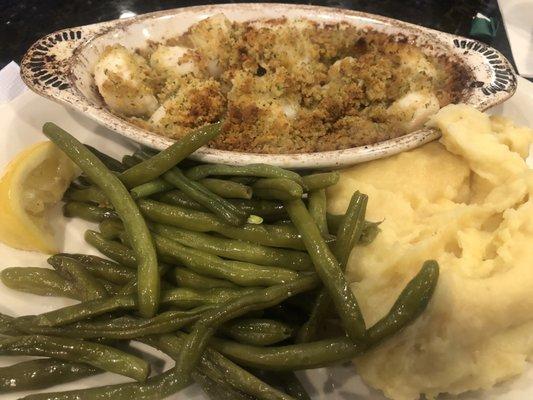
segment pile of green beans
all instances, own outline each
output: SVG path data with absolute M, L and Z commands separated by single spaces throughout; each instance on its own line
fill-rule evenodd
M 43 125 L 43 133 L 80 167 L 83 172 L 100 188 L 123 222 L 127 233 L 131 240 L 133 250 L 138 261 L 138 289 L 139 311 L 146 316 L 153 316 L 157 311 L 159 300 L 160 281 L 158 271 L 157 256 L 145 221 L 141 215 L 137 206 L 126 188 L 114 173 L 107 168 L 104 163 L 74 137 L 53 123 L 48 122 Z
M 83 173 L 64 194 L 64 215 L 99 224 L 85 232 L 84 239 L 103 256 L 68 253 L 54 254 L 47 260 L 51 268 L 9 267 L 0 272 L 0 279 L 10 289 L 42 296 L 66 297 L 79 303 L 41 314 L 15 317 L 0 314 L 0 354 L 46 357 L 0 368 L 0 393 L 39 389 L 107 371 L 133 378 L 135 382 L 62 392 L 33 394 L 23 398 L 34 400 L 100 400 L 162 399 L 196 382 L 212 400 L 305 400 L 310 398 L 294 371 L 323 367 L 364 354 L 414 321 L 427 307 L 437 284 L 439 267 L 435 261 L 427 261 L 404 289 L 386 316 L 367 328 L 355 295 L 343 275 L 349 258 L 357 257 L 357 247 L 370 244 L 379 232 L 379 223 L 365 221 L 367 196 L 356 191 L 345 215 L 328 214 L 326 189 L 339 181 L 338 172 L 299 173 L 264 164 L 241 166 L 197 164 L 184 159 L 219 134 L 220 122 L 200 128 L 160 153 L 143 148 L 119 161 L 80 142 L 51 122 L 43 126 L 43 132 L 79 166 Z M 140 341 L 169 355 L 176 363 L 169 371 L 150 377 L 150 364 L 127 350 L 128 341 Z

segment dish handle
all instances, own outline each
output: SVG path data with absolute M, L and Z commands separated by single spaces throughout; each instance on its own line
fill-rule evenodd
M 91 39 L 106 26 L 106 22 L 77 28 L 70 28 L 54 32 L 43 37 L 33 44 L 23 57 L 21 64 L 21 77 L 29 88 L 42 95 L 68 101 L 69 97 L 76 93 L 72 83 L 71 71 L 73 59 L 80 47 Z
M 472 39 L 455 37 L 452 42 L 456 52 L 462 55 L 463 59 L 468 61 L 472 69 L 473 79 L 468 90 L 470 91 L 467 101 L 483 111 L 506 100 L 513 95 L 516 90 L 517 86 L 516 76 L 513 68 L 509 61 L 499 52 L 493 48 L 481 42 Z

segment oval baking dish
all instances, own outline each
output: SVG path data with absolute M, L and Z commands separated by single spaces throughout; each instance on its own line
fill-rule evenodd
M 429 29 L 384 17 L 342 9 L 302 5 L 256 3 L 252 4 L 230 4 L 190 7 L 164 11 L 118 20 L 62 30 L 43 37 L 29 49 L 22 61 L 21 74 L 24 81 L 36 93 L 77 109 L 112 130 L 139 143 L 158 149 L 163 149 L 174 143 L 172 139 L 144 130 L 113 114 L 106 107 L 94 83 L 93 69 L 103 50 L 109 45 L 121 44 L 130 49 L 141 48 L 149 41 L 158 42 L 183 33 L 193 24 L 214 14 L 223 13 L 231 20 L 242 21 L 277 18 L 283 16 L 289 18 L 305 18 L 320 22 L 346 22 L 357 27 L 366 28 L 392 35 L 400 35 L 430 55 L 450 57 L 462 63 L 471 73 L 461 94 L 461 102 L 471 104 L 482 111 L 504 101 L 513 95 L 516 89 L 516 79 L 511 65 L 500 53 L 481 42 Z M 293 154 L 263 154 L 227 151 L 204 147 L 193 154 L 192 158 L 205 162 L 233 164 L 267 163 L 288 168 L 332 168 L 345 166 L 390 155 L 419 146 L 437 138 L 439 133 L 432 129 L 425 128 L 396 138 L 369 145 L 333 151 Z

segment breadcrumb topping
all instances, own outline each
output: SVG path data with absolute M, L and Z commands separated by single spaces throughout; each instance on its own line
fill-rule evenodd
M 441 107 L 457 100 L 467 75 L 462 66 L 447 59 L 428 56 L 406 39 L 352 26 L 346 23 L 320 24 L 306 19 L 290 20 L 284 18 L 265 21 L 231 22 L 221 13 L 196 23 L 183 35 L 161 44 L 154 44 L 131 55 L 142 75 L 137 78 L 143 89 L 157 98 L 158 108 L 151 107 L 149 116 L 145 107 L 139 112 L 130 112 L 128 107 L 116 107 L 116 92 L 127 93 L 124 82 L 115 83 L 120 75 L 116 70 L 99 86 L 100 92 L 111 110 L 144 128 L 172 138 L 179 138 L 196 128 L 223 119 L 222 134 L 209 145 L 220 149 L 261 153 L 297 153 L 335 150 L 370 144 L 400 136 L 418 128 Z M 98 62 L 109 61 L 109 52 Z M 122 81 L 132 78 L 128 74 Z

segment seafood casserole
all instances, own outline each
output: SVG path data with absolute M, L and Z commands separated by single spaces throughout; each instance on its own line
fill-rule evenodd
M 95 82 L 106 104 L 112 112 L 146 129 L 171 138 L 179 138 L 196 128 L 219 120 L 223 120 L 223 133 L 209 145 L 219 149 L 246 152 L 278 154 L 315 152 L 344 149 L 388 140 L 418 129 L 441 107 L 458 100 L 469 74 L 462 65 L 446 57 L 437 57 L 427 54 L 404 36 L 394 36 L 342 23 L 323 24 L 304 19 L 285 19 L 231 22 L 221 13 L 194 24 L 182 35 L 132 51 L 120 45 L 109 46 L 103 51 L 94 70 Z

